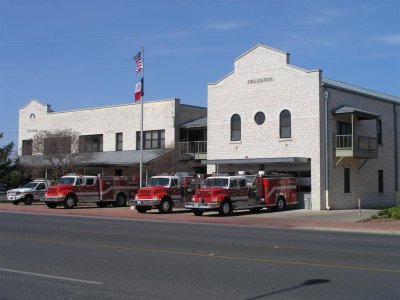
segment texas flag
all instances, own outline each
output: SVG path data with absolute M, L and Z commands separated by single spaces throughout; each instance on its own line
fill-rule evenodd
M 143 82 L 143 77 L 140 82 L 136 84 L 135 89 L 135 102 L 138 102 L 143 95 L 144 95 Z

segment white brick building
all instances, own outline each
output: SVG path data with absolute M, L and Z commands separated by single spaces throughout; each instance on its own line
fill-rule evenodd
M 324 78 L 321 70 L 305 70 L 289 64 L 289 54 L 262 45 L 258 45 L 234 60 L 234 71 L 218 81 L 208 85 L 208 146 L 207 158 L 208 172 L 227 172 L 269 170 L 281 172 L 291 172 L 300 177 L 298 181 L 305 192 L 311 192 L 311 208 L 315 210 L 356 208 L 360 198 L 362 206 L 366 208 L 390 206 L 399 201 L 399 166 L 400 98 L 387 95 Z
M 139 141 L 141 104 L 132 104 L 108 106 L 57 112 L 51 110 L 50 105 L 45 105 L 36 100 L 32 100 L 19 110 L 19 154 L 24 158 L 28 156 L 34 157 L 35 153 L 32 153 L 32 139 L 35 134 L 43 130 L 62 129 L 70 129 L 80 134 L 80 146 L 83 152 L 96 152 L 92 166 L 97 168 L 96 173 L 100 167 L 105 175 L 113 175 L 118 168 L 118 173 L 129 174 L 130 168 L 138 166 L 139 161 L 140 145 Z M 181 104 L 179 99 L 167 99 L 156 101 L 146 101 L 143 108 L 144 154 L 144 163 L 147 163 L 163 154 L 165 148 L 176 145 L 180 140 L 180 125 L 207 116 L 207 108 Z

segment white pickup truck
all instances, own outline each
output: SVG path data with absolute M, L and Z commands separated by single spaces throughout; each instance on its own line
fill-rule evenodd
M 7 191 L 7 200 L 10 201 L 15 205 L 17 205 L 21 202 L 23 202 L 27 205 L 31 205 L 34 201 L 40 201 L 41 197 L 43 197 L 48 188 L 49 182 L 43 179 L 38 179 L 30 182 L 23 186 L 23 187 L 10 190 Z

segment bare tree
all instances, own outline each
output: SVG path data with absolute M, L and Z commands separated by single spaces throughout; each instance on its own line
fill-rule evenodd
M 152 161 L 149 167 L 149 170 L 152 175 L 166 173 L 174 174 L 178 172 L 193 172 L 193 168 L 196 164 L 191 160 L 183 160 L 182 158 L 181 151 L 179 145 L 175 146 L 170 145 L 166 147 L 167 152 L 156 160 Z
M 51 131 L 45 130 L 38 133 L 34 136 L 32 141 L 33 151 L 36 154 L 42 154 L 43 159 L 49 167 L 53 176 L 57 179 L 67 172 L 73 171 L 83 162 L 88 162 L 92 157 L 93 153 L 85 153 L 79 152 L 79 134 L 71 129 L 56 129 Z

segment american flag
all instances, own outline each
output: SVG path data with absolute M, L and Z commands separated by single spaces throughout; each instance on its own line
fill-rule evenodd
M 136 71 L 137 73 L 141 71 L 143 68 L 143 66 L 141 56 L 141 52 L 139 52 L 133 59 L 135 60 L 136 64 Z

